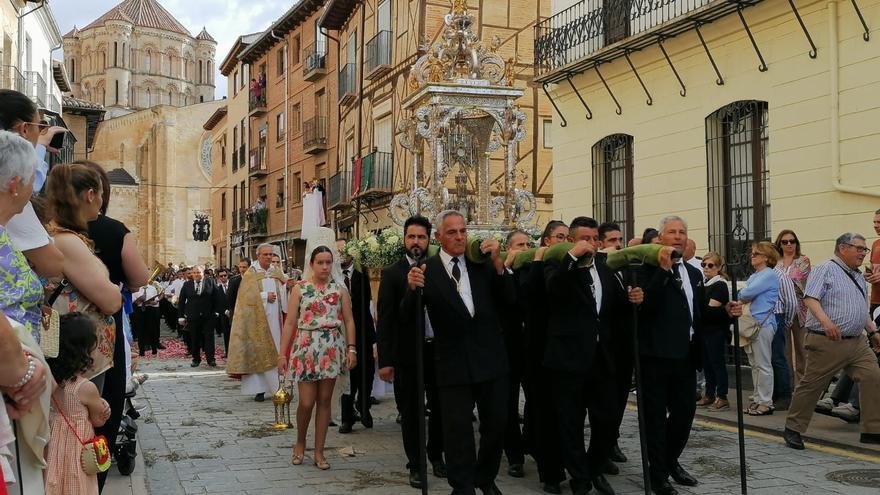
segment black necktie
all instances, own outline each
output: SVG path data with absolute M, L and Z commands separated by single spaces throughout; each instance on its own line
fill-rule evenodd
M 196 282 L 196 295 L 200 295 L 201 293 L 201 282 Z
M 351 291 L 351 285 L 350 270 L 346 269 L 344 272 L 345 277 L 344 282 L 346 287 L 349 292 Z
M 461 271 L 458 264 L 460 260 L 456 257 L 451 258 L 453 265 L 451 273 L 457 287 L 460 283 L 461 277 Z

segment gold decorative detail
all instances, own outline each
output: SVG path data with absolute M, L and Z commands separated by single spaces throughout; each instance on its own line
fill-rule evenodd
M 418 90 L 419 86 L 419 83 L 415 76 L 415 74 L 414 70 L 411 70 L 409 75 L 408 78 L 408 88 L 414 91 Z
M 515 57 L 510 57 L 507 61 L 505 67 L 505 76 L 508 87 L 513 87 L 515 82 L 515 69 L 516 61 Z
M 492 36 L 490 43 L 489 49 L 491 53 L 496 53 L 498 49 L 501 46 L 502 42 L 501 38 L 497 34 Z
M 452 13 L 455 15 L 463 15 L 468 12 L 467 0 L 452 0 L 451 5 L 452 3 Z
M 438 83 L 444 80 L 445 68 L 443 62 L 434 56 L 430 56 L 426 61 L 427 73 L 426 81 L 432 83 Z

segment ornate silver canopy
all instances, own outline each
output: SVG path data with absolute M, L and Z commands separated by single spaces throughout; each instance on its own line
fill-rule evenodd
M 496 38 L 488 48 L 477 38 L 472 29 L 474 19 L 467 9 L 466 0 L 452 0 L 452 12 L 444 17 L 446 27 L 439 40 L 430 48 L 423 44 L 424 53 L 411 68 L 409 85 L 413 93 L 402 103 L 409 116 L 398 123 L 399 143 L 414 155 L 412 192 L 395 196 L 390 203 L 391 218 L 401 226 L 410 215 L 420 214 L 430 218 L 444 209 L 456 209 L 464 214 L 472 231 L 499 232 L 519 227 L 532 230 L 537 203 L 531 191 L 516 188 L 517 143 L 525 137 L 525 114 L 514 104 L 524 91 L 513 87 L 514 60 L 505 61 L 494 51 L 500 43 Z M 503 171 L 497 181 L 490 174 L 491 155 L 503 148 Z M 430 166 L 428 171 L 423 170 L 426 147 Z

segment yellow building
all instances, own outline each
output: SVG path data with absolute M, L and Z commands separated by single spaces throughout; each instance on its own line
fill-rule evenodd
M 445 15 L 450 13 L 450 0 L 328 0 L 319 24 L 331 32 L 329 51 L 339 53 L 338 88 L 334 102 L 338 103 L 339 120 L 337 156 L 340 172 L 330 177 L 328 184 L 328 204 L 338 231 L 352 231 L 357 220 L 364 231 L 391 226 L 386 206 L 392 195 L 413 188 L 413 155 L 400 145 L 398 124 L 408 117 L 401 106 L 414 91 L 408 83 L 411 67 L 421 54 L 423 44 L 441 42 Z M 551 1 L 547 0 L 500 0 L 485 2 L 464 2 L 476 20 L 474 31 L 487 47 L 492 46 L 505 61 L 515 59 L 515 87 L 525 89 L 525 94 L 515 102 L 526 115 L 527 138 L 518 145 L 516 185 L 534 193 L 538 200 L 538 224 L 548 220 L 552 208 L 553 192 L 550 177 L 553 155 L 550 136 L 552 110 L 540 87 L 528 85 L 533 73 L 533 40 L 535 23 L 550 14 Z M 358 162 L 370 164 L 371 176 L 362 178 L 359 190 L 352 191 L 353 171 Z M 491 158 L 491 175 L 496 183 L 500 179 L 504 169 L 502 153 L 496 151 Z M 359 204 L 364 214 L 358 219 L 355 208 Z
M 204 28 L 195 37 L 155 0 L 125 0 L 80 30 L 75 27 L 63 37 L 65 64 L 72 83 L 72 96 L 106 106 L 109 117 L 157 105 L 183 106 L 214 100 L 214 62 L 216 42 Z
M 732 3 L 724 0 L 674 0 L 667 2 L 635 2 L 628 0 L 556 1 L 554 15 L 536 27 L 536 83 L 546 85 L 563 118 L 554 118 L 554 215 L 566 220 L 585 214 L 622 223 L 630 237 L 656 225 L 664 214 L 679 214 L 687 219 L 700 253 L 712 248 L 728 255 L 743 252 L 745 240 L 774 237 L 784 227 L 796 231 L 807 254 L 817 261 L 831 256 L 834 238 L 846 230 L 870 234 L 872 213 L 880 204 L 880 177 L 877 173 L 880 128 L 880 70 L 877 45 L 880 1 L 797 0 Z M 731 235 L 739 214 L 748 233 Z
M 125 223 L 134 234 L 143 257 L 150 262 L 154 261 L 193 264 L 213 261 L 211 243 L 194 241 L 193 224 L 197 213 L 210 213 L 212 177 L 212 134 L 203 128 L 204 123 L 225 103 L 220 100 L 181 107 L 163 105 L 102 121 L 97 129 L 89 159 L 99 163 L 109 171 L 122 169 L 136 181 L 136 188 L 128 181 L 121 181 L 111 194 L 109 215 Z

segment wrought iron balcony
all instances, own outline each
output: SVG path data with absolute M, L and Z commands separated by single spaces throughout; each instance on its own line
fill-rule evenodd
M 24 93 L 25 91 L 25 79 L 21 72 L 15 66 L 0 66 L 0 89 L 9 89 Z
M 303 51 L 303 76 L 306 81 L 312 82 L 317 80 L 326 74 L 326 41 L 319 40 L 306 47 Z
M 249 116 L 256 117 L 266 113 L 267 101 L 265 80 L 265 75 L 261 75 L 257 78 L 256 87 L 249 88 Z
M 328 182 L 327 203 L 330 210 L 342 210 L 350 207 L 350 203 L 352 190 L 352 183 L 353 171 L 342 171 L 330 177 Z
M 237 213 L 238 219 L 238 230 L 243 232 L 246 228 L 247 214 L 246 209 L 240 208 Z
M 261 205 L 257 204 L 250 208 L 250 211 L 248 215 L 248 229 L 249 237 L 256 238 L 266 237 L 267 233 L 268 211 L 265 204 Z
M 360 169 L 359 181 L 355 180 L 357 188 L 353 193 L 353 196 L 367 202 L 371 202 L 390 195 L 393 193 L 393 154 L 388 152 L 380 152 L 376 151 L 366 156 L 361 160 Z M 359 176 L 356 172 L 355 177 Z
M 538 23 L 535 28 L 535 69 L 538 82 L 550 83 L 564 80 L 568 75 L 584 71 L 603 62 L 607 62 L 695 28 L 741 9 L 761 2 L 761 0 L 582 0 L 572 6 Z
M 259 150 L 253 150 L 250 152 L 249 171 L 249 176 L 254 177 L 267 175 L 268 172 L 265 160 L 265 148 L 260 147 Z
M 57 114 L 61 114 L 62 110 L 61 105 L 56 97 L 52 93 L 47 93 L 46 98 L 46 108 L 52 112 Z
M 303 122 L 303 151 L 306 153 L 315 154 L 326 150 L 328 146 L 327 127 L 327 118 L 323 116 L 316 116 Z
M 377 79 L 391 71 L 392 65 L 392 31 L 380 31 L 366 44 L 366 61 L 365 59 L 366 71 L 364 77 L 369 80 Z
M 26 83 L 25 94 L 33 100 L 39 108 L 45 108 L 46 106 L 45 100 L 46 96 L 46 84 L 41 74 L 34 71 L 25 72 Z
M 356 77 L 357 73 L 355 64 L 351 63 L 344 65 L 338 73 L 339 79 L 338 89 L 339 101 L 341 105 L 348 105 L 356 99 L 357 95 L 357 84 Z

